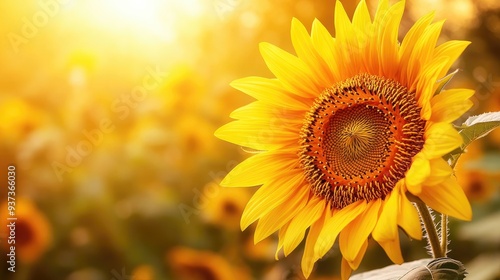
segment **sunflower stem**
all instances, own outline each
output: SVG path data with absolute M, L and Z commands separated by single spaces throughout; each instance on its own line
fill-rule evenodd
M 433 219 L 429 210 L 425 203 L 420 201 L 415 202 L 421 218 L 426 232 L 426 237 L 432 252 L 432 258 L 438 258 L 443 257 L 443 252 L 442 254 L 441 246 L 437 231 Z
M 448 247 L 448 216 L 444 214 L 441 214 L 441 226 L 440 230 L 441 242 L 441 250 L 443 257 L 447 257 Z M 459 156 L 449 159 L 448 162 L 453 171 L 455 167 L 461 154 L 465 153 L 465 147 L 462 147 Z
M 444 258 L 445 256 L 446 258 L 448 249 L 447 250 L 448 240 L 448 216 L 444 214 L 441 214 L 441 251 Z

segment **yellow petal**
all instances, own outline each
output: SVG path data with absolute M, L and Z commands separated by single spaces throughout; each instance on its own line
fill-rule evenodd
M 382 61 L 380 61 L 379 56 L 380 49 L 382 44 L 381 39 L 381 35 L 383 30 L 383 26 L 385 23 L 387 12 L 389 8 L 389 4 L 387 0 L 382 0 L 377 7 L 373 23 L 369 30 L 369 34 L 370 38 L 368 47 L 364 53 L 367 55 L 367 60 L 366 62 L 369 66 L 369 72 L 374 73 L 382 73 Z
M 246 228 L 252 223 L 272 210 L 286 202 L 290 199 L 294 197 L 301 188 L 301 184 L 303 184 L 304 178 L 304 174 L 294 171 L 282 173 L 282 176 L 275 178 L 259 188 L 249 201 L 246 206 L 242 215 L 240 224 L 243 231 Z
M 299 234 L 294 234 L 293 236 L 286 238 L 283 241 L 283 250 L 285 257 L 289 255 L 301 242 L 304 238 L 305 234 L 304 230 L 300 232 L 296 232 Z M 288 233 L 291 233 L 293 231 L 288 231 Z
M 348 261 L 349 266 L 354 270 L 358 269 L 359 266 L 366 252 L 368 245 L 368 240 L 365 240 L 362 245 L 357 255 L 353 261 Z
M 310 190 L 307 186 L 298 186 L 294 192 L 294 195 L 287 200 L 286 203 L 279 205 L 264 215 L 261 215 L 254 234 L 254 241 L 256 244 L 273 233 L 283 226 L 299 213 L 303 210 L 307 202 L 307 198 Z M 281 186 L 274 186 L 278 188 Z
M 462 53 L 465 49 L 471 42 L 467 41 L 452 40 L 444 43 L 437 47 L 435 51 L 434 57 L 437 57 L 438 59 L 447 58 L 447 63 L 443 69 L 438 75 L 438 77 L 446 76 L 445 75 L 456 60 Z
M 337 64 L 342 64 L 341 79 L 351 78 L 354 75 L 359 73 L 359 68 L 361 64 L 362 51 L 359 46 L 358 43 L 353 27 L 341 2 L 336 0 L 334 22 L 335 22 L 336 44 L 338 44 L 337 51 L 335 56 Z
M 397 70 L 397 65 L 399 65 L 398 48 L 399 48 L 398 37 L 398 32 L 405 5 L 405 1 L 400 1 L 391 6 L 384 17 L 383 22 L 381 26 L 379 42 L 380 42 L 379 60 L 381 64 L 382 76 L 389 78 L 395 78 Z
M 416 77 L 418 70 L 414 65 L 410 64 L 410 60 L 411 56 L 414 51 L 416 44 L 421 37 L 424 32 L 431 22 L 434 17 L 434 13 L 430 13 L 425 16 L 421 18 L 413 25 L 404 38 L 402 42 L 399 50 L 401 75 L 400 76 L 401 84 L 407 87 L 412 86 L 409 83 L 411 77 Z
M 456 130 L 450 123 L 439 123 L 427 122 L 426 126 L 427 126 L 424 136 L 425 138 L 425 143 L 421 152 L 427 159 L 432 159 L 441 157 L 457 148 L 462 144 L 463 140 L 459 133 Z
M 280 81 L 285 89 L 297 95 L 308 98 L 315 97 L 321 92 L 320 90 L 311 78 L 312 74 L 305 63 L 298 58 L 283 50 L 275 46 L 268 43 L 261 43 L 259 45 L 261 54 L 270 70 Z
M 433 95 L 438 86 L 437 82 L 438 74 L 441 70 L 446 65 L 446 61 L 441 61 L 437 60 L 427 66 L 426 68 L 417 79 L 418 80 L 416 88 L 416 95 L 418 99 L 418 103 L 422 109 L 421 112 L 421 117 L 425 120 L 429 120 L 431 116 L 432 112 L 431 104 L 430 102 Z
M 359 254 L 362 246 L 366 241 L 375 226 L 378 219 L 379 212 L 381 205 L 381 199 L 377 199 L 369 202 L 365 211 L 355 219 L 340 233 L 339 240 L 340 249 L 344 258 L 346 258 L 349 262 L 353 262 Z
M 453 122 L 461 116 L 472 107 L 473 103 L 468 99 L 474 94 L 474 90 L 462 89 L 453 89 L 449 90 L 444 90 L 439 94 L 433 97 L 431 101 L 432 110 L 431 121 L 438 122 Z
M 301 267 L 305 278 L 308 278 L 310 275 L 314 266 L 314 263 L 321 257 L 315 253 L 314 247 L 318 240 L 318 237 L 324 225 L 325 219 L 328 214 L 329 208 L 325 208 L 323 213 L 320 219 L 313 223 L 308 233 L 305 244 L 303 256 L 301 262 Z
M 335 34 L 336 40 L 346 41 L 350 38 L 353 37 L 349 32 L 351 29 L 351 22 L 341 2 L 340 1 L 336 1 L 335 6 L 334 25 L 335 23 Z
M 387 198 L 378 222 L 372 234 L 373 238 L 379 243 L 391 260 L 395 263 L 402 263 L 403 259 L 401 254 L 397 224 L 398 215 L 394 213 L 399 213 L 400 198 L 400 188 L 402 188 L 402 181 L 400 181 L 392 191 L 389 198 Z
M 429 25 L 418 39 L 413 49 L 408 62 L 408 66 L 411 70 L 407 78 L 410 90 L 415 89 L 418 81 L 417 77 L 422 76 L 422 71 L 428 69 L 427 64 L 431 61 L 435 46 L 443 25 L 444 21 L 441 21 L 436 23 Z
M 275 260 L 279 260 L 279 252 L 283 247 L 284 237 L 286 234 L 290 221 L 287 224 L 286 222 L 284 226 L 280 228 L 278 236 L 278 243 L 275 255 Z
M 407 235 L 414 239 L 421 240 L 422 238 L 422 231 L 420 219 L 419 215 L 415 207 L 408 199 L 404 191 L 401 191 L 400 207 L 400 211 L 398 213 L 398 225 L 405 231 Z
M 421 156 L 417 155 L 414 159 L 412 164 L 405 177 L 405 181 L 406 185 L 411 193 L 415 194 L 419 194 L 421 191 L 421 186 L 424 181 L 430 176 L 431 172 L 429 161 Z
M 344 280 L 348 280 L 350 277 L 352 273 L 352 269 L 349 263 L 346 259 L 342 258 L 341 267 L 341 279 Z
M 271 151 L 259 153 L 250 157 L 239 164 L 230 171 L 221 182 L 220 185 L 226 187 L 234 187 L 255 186 L 260 185 L 276 177 L 282 172 L 287 172 L 297 165 L 298 157 L 293 152 L 279 151 Z
M 246 121 L 254 120 L 261 121 L 266 121 L 276 130 L 282 130 L 295 131 L 298 135 L 303 124 L 304 111 L 297 111 L 282 107 L 277 107 L 261 101 L 255 101 L 233 111 L 230 115 L 231 118 Z
M 361 0 L 359 4 L 358 4 L 354 13 L 352 22 L 358 36 L 364 36 L 362 37 L 358 37 L 360 38 L 360 42 L 365 42 L 371 38 L 368 37 L 369 33 L 368 32 L 371 25 L 372 24 L 370 14 L 365 0 Z
M 295 249 L 303 239 L 306 229 L 319 219 L 324 211 L 325 206 L 325 200 L 316 196 L 313 196 L 306 207 L 295 216 L 291 221 L 289 225 L 289 229 L 284 237 L 284 252 L 285 256 Z
M 281 148 L 287 145 L 296 145 L 298 138 L 298 132 L 288 129 L 278 129 L 282 126 L 272 121 L 259 119 L 257 120 L 239 120 L 228 123 L 224 125 L 215 131 L 214 135 L 219 138 L 226 141 L 243 146 L 259 150 L 272 150 Z
M 360 215 L 367 207 L 365 200 L 355 202 L 345 207 L 336 213 L 330 218 L 326 221 L 324 226 L 316 243 L 314 248 L 315 254 L 321 256 L 325 255 L 328 251 L 333 245 L 338 235 L 349 223 Z
M 364 57 L 367 53 L 370 53 L 369 49 L 370 47 L 370 41 L 372 40 L 374 32 L 369 12 L 368 7 L 365 0 L 361 0 L 354 13 L 353 18 L 352 24 L 354 31 L 358 39 L 358 45 Z M 366 66 L 367 63 L 362 63 L 360 71 L 365 72 L 369 72 Z M 363 59 L 366 60 L 366 57 Z
M 309 106 L 305 104 L 301 98 L 285 90 L 281 82 L 276 79 L 269 79 L 261 77 L 247 77 L 233 81 L 230 85 L 234 88 L 243 92 L 257 99 L 273 105 L 290 108 L 294 110 L 308 110 Z
M 311 37 L 313 43 L 316 49 L 328 66 L 333 77 L 335 81 L 339 81 L 340 77 L 338 72 L 337 66 L 334 59 L 335 45 L 335 40 L 324 26 L 323 26 L 319 20 L 315 19 L 312 24 Z
M 391 192 L 384 200 L 382 206 L 382 210 L 377 223 L 372 233 L 373 238 L 380 243 L 381 242 L 393 240 L 398 236 L 397 221 L 397 216 L 398 215 L 394 214 L 399 212 L 400 189 L 401 187 L 402 181 L 399 181 Z
M 385 16 L 389 8 L 389 4 L 388 0 L 381 0 L 378 5 L 377 8 L 375 16 L 374 21 L 375 24 L 380 25 L 384 16 Z
M 311 39 L 306 29 L 298 19 L 293 18 L 292 22 L 291 33 L 292 43 L 297 54 L 300 59 L 306 63 L 310 70 L 313 74 L 313 77 L 317 79 L 317 83 L 321 84 L 324 88 L 331 86 L 333 79 L 330 70 L 328 66 L 323 59 L 318 53 L 314 47 Z
M 419 196 L 423 202 L 438 212 L 460 219 L 469 221 L 472 217 L 472 211 L 469 202 L 462 189 L 459 185 L 454 177 L 450 177 L 449 179 L 440 184 L 433 186 L 425 186 L 422 190 L 422 192 Z
M 399 235 L 396 235 L 394 240 L 384 241 L 378 241 L 379 245 L 383 248 L 386 253 L 393 263 L 400 264 L 404 262 L 401 252 L 399 239 Z
M 432 171 L 429 177 L 425 180 L 425 185 L 430 186 L 432 186 L 441 183 L 447 179 L 453 174 L 453 170 L 452 169 L 446 161 L 442 158 L 437 158 L 429 161 L 430 165 L 430 167 Z

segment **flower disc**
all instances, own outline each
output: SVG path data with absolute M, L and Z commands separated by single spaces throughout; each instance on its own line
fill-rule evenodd
M 385 197 L 411 166 L 412 158 L 423 148 L 425 121 L 420 118 L 420 108 L 417 103 L 414 92 L 410 92 L 398 83 L 374 75 L 360 74 L 325 90 L 315 101 L 306 118 L 301 134 L 301 146 L 300 159 L 314 194 L 329 201 L 331 207 L 339 209 L 359 200 L 363 199 L 367 201 Z

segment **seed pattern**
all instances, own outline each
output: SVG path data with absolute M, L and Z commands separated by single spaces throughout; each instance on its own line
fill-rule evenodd
M 367 201 L 385 197 L 411 166 L 412 159 L 422 148 L 425 141 L 424 136 L 425 121 L 420 116 L 420 108 L 416 101 L 415 92 L 410 92 L 398 82 L 367 74 L 360 74 L 337 84 L 323 91 L 307 114 L 301 131 L 300 140 L 301 148 L 299 155 L 305 174 L 314 194 L 327 200 L 332 208 L 340 209 L 352 203 L 363 199 Z

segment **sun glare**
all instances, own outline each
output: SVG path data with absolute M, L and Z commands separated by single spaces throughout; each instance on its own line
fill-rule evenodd
M 116 15 L 135 21 L 147 21 L 154 17 L 156 13 L 157 7 L 161 2 L 156 0 L 143 1 L 137 0 L 119 1 L 121 0 L 109 0 L 103 1 L 103 5 L 109 5 L 110 9 L 115 11 Z
M 167 42 L 172 42 L 176 40 L 178 34 L 183 32 L 182 28 L 192 28 L 193 24 L 184 24 L 187 22 L 193 22 L 198 20 L 203 16 L 204 8 L 200 0 L 176 1 L 146 0 L 128 0 L 124 1 L 116 0 L 94 0 L 86 3 L 88 9 L 85 13 L 87 20 L 91 20 L 105 30 L 127 30 L 127 36 L 142 35 L 151 35 L 158 37 Z

